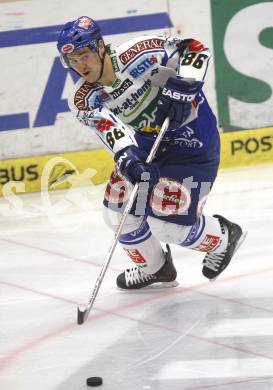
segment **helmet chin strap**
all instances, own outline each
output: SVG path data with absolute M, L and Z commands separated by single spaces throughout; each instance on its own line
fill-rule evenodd
M 100 59 L 101 64 L 101 68 L 99 76 L 95 82 L 98 82 L 102 76 L 104 69 L 104 64 L 105 60 L 106 50 L 105 50 L 101 58 L 98 51 L 98 55 Z

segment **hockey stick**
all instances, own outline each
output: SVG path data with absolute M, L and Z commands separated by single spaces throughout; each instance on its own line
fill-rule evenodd
M 139 187 L 139 183 L 136 183 L 131 194 L 127 204 L 124 210 L 117 228 L 114 235 L 114 239 L 110 247 L 102 268 L 97 279 L 92 293 L 89 302 L 87 306 L 82 310 L 78 306 L 78 310 L 77 323 L 80 325 L 84 323 L 87 319 L 90 311 L 93 306 L 95 300 L 109 264 L 113 255 L 115 249 L 125 221 L 127 216 L 130 211 L 136 197 Z M 169 118 L 167 117 L 164 122 L 158 135 L 154 143 L 146 160 L 146 163 L 150 163 L 153 159 L 162 140 L 169 125 Z

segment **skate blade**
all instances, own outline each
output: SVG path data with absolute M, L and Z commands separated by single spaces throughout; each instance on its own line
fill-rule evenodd
M 243 231 L 242 235 L 241 236 L 235 249 L 234 254 L 235 256 L 235 254 L 245 240 L 248 233 L 247 231 Z
M 116 288 L 120 291 L 133 293 L 138 292 L 136 293 L 152 291 L 157 290 L 161 290 L 167 288 L 171 288 L 176 287 L 180 284 L 179 283 L 176 279 L 175 281 L 169 282 L 160 282 L 152 284 L 142 288 L 136 289 L 123 289 L 118 287 Z
M 247 231 L 244 231 L 241 236 L 235 248 L 234 253 L 232 257 L 232 260 L 238 250 L 245 240 L 248 233 Z M 210 279 L 208 280 L 212 283 L 214 283 L 221 274 L 216 277 L 212 279 Z

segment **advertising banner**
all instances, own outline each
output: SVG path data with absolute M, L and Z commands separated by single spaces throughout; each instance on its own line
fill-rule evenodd
M 234 129 L 247 129 L 269 127 L 273 125 L 273 40 L 273 1 L 243 0 L 238 1 L 222 0 L 211 0 L 212 27 L 214 47 L 214 57 L 216 77 L 216 87 L 219 122 L 224 131 Z
M 0 168 L 0 195 L 8 196 L 17 193 L 44 191 L 59 189 L 65 189 L 82 186 L 96 185 L 105 182 L 109 177 L 114 166 L 113 157 L 105 150 L 100 149 L 77 152 L 64 153 L 56 155 L 36 156 L 25 158 L 1 161 Z

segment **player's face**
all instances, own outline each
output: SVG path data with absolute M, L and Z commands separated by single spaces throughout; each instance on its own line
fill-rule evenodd
M 96 81 L 100 75 L 101 67 L 101 62 L 98 53 L 92 51 L 87 47 L 75 50 L 73 53 L 67 55 L 67 58 L 71 67 L 76 71 L 87 81 L 91 83 Z

